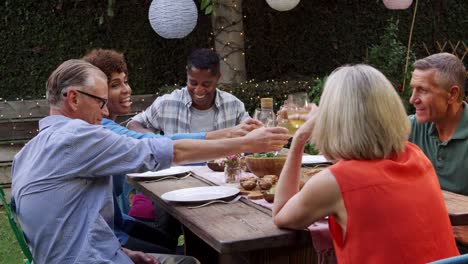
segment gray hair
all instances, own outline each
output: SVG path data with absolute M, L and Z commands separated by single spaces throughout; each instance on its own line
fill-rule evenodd
M 71 87 L 81 87 L 85 89 L 88 89 L 95 86 L 95 79 L 91 77 L 103 78 L 107 84 L 107 77 L 100 69 L 83 60 L 72 59 L 64 62 L 56 69 L 52 73 L 49 77 L 46 83 L 46 97 L 50 105 L 53 106 L 60 107 L 63 103 L 63 94 Z
M 398 154 L 404 149 L 410 130 L 408 119 L 402 102 L 389 80 L 379 71 L 371 66 L 361 64 L 352 66 L 344 66 L 337 69 L 327 78 L 319 105 L 319 110 L 312 136 L 312 141 L 323 154 L 335 160 L 371 160 L 387 158 L 393 154 Z
M 465 96 L 464 85 L 465 85 L 466 73 L 465 67 L 461 60 L 456 57 L 455 55 L 447 53 L 437 53 L 439 54 L 434 54 L 422 59 L 418 60 L 414 63 L 414 69 L 421 70 L 429 70 L 434 69 L 436 72 L 435 77 L 435 81 L 439 87 L 448 91 L 451 87 L 455 85 L 460 88 L 460 93 L 458 99 L 461 103 Z

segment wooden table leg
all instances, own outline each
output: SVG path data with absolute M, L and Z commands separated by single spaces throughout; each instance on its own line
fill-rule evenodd
M 185 254 L 197 258 L 202 263 L 238 264 L 260 264 L 264 263 L 275 264 L 281 264 L 285 263 L 292 264 L 317 264 L 317 255 L 312 246 L 302 246 L 290 248 L 273 248 L 257 250 L 240 254 L 220 254 L 186 228 L 184 226 L 185 248 Z
M 192 256 L 198 259 L 202 263 L 218 263 L 218 254 L 215 250 L 202 240 L 195 235 L 187 228 L 183 226 L 183 231 L 185 242 L 184 246 L 185 248 L 185 255 Z
M 460 254 L 467 254 L 468 252 L 468 226 L 464 225 L 466 226 L 452 226 L 454 234 L 457 244 L 457 246 L 460 252 Z
M 260 250 L 249 252 L 248 263 L 260 263 L 279 264 L 283 263 L 294 264 L 316 264 L 318 259 L 315 251 L 312 247 L 304 246 L 297 246 L 299 247 L 285 248 L 272 248 Z

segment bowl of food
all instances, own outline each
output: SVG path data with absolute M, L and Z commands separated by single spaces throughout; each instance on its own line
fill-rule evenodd
M 218 172 L 222 172 L 224 171 L 224 167 L 223 162 L 222 160 L 210 160 L 212 161 L 208 161 L 207 164 L 208 168 L 209 168 L 214 171 Z
M 271 188 L 271 189 L 267 191 L 263 191 L 262 194 L 263 194 L 263 198 L 269 203 L 273 203 L 274 201 L 275 192 L 275 188 Z
M 286 155 L 276 155 L 273 153 L 263 153 L 259 154 L 255 154 L 246 156 L 245 158 L 248 169 L 254 174 L 259 177 L 263 177 L 265 175 L 275 175 L 279 176 L 284 165 L 286 160 Z

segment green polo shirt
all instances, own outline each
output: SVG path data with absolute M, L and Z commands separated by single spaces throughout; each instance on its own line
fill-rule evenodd
M 445 142 L 441 142 L 438 137 L 438 133 L 434 123 L 418 123 L 414 115 L 409 116 L 411 127 L 411 132 L 409 140 L 419 146 L 430 160 L 434 166 L 438 176 L 440 184 L 442 189 L 461 194 L 468 195 L 468 110 L 467 103 L 463 101 L 464 113 L 451 139 Z

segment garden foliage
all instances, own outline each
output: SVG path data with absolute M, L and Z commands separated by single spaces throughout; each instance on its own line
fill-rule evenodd
M 398 22 L 390 18 L 389 23 L 380 39 L 379 43 L 370 47 L 368 62 L 382 72 L 390 81 L 400 95 L 409 113 L 413 110 L 409 103 L 409 99 L 411 95 L 411 89 L 409 85 L 413 68 L 412 66 L 415 60 L 415 56 L 410 48 L 408 68 L 405 74 L 405 70 L 407 51 L 407 47 L 398 38 Z
M 169 40 L 161 38 L 152 30 L 148 20 L 148 10 L 151 0 L 128 0 L 106 1 L 84 0 L 5 0 L 0 5 L 0 51 L 0 98 L 11 100 L 40 98 L 45 94 L 44 85 L 49 74 L 64 60 L 81 57 L 91 48 L 113 48 L 125 53 L 129 65 L 130 81 L 135 94 L 155 93 L 161 86 L 176 84 L 182 86 L 185 82 L 185 58 L 193 48 L 213 47 L 213 39 L 211 35 L 211 17 L 200 12 L 196 29 L 187 37 L 179 40 Z M 351 1 L 301 1 L 297 7 L 288 12 L 279 12 L 270 8 L 265 1 L 243 1 L 245 48 L 247 79 L 254 79 L 260 83 L 269 80 L 309 80 L 316 76 L 325 76 L 338 66 L 348 63 L 361 63 L 365 58 L 366 50 L 380 41 L 389 17 L 395 16 L 399 22 L 399 30 L 395 38 L 406 44 L 412 15 L 412 8 L 400 11 L 387 10 L 381 1 Z M 422 42 L 426 43 L 430 51 L 435 52 L 435 40 L 466 41 L 467 20 L 463 19 L 467 12 L 466 0 L 433 0 L 420 1 L 413 40 L 416 57 L 427 56 Z M 202 1 L 196 1 L 199 7 Z

